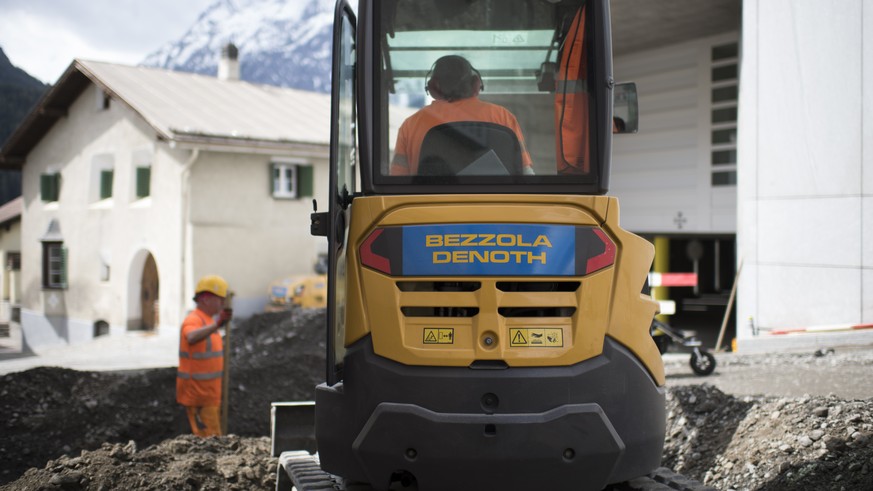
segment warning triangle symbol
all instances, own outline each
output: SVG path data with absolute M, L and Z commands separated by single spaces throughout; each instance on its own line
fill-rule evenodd
M 434 331 L 429 331 L 426 336 L 425 341 L 428 342 L 437 342 L 436 336 Z
M 521 330 L 517 331 L 516 330 L 516 335 L 514 336 L 512 340 L 512 344 L 527 344 L 527 341 L 523 335 Z

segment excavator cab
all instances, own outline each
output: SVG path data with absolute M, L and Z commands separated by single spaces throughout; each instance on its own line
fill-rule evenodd
M 315 423 L 320 471 L 348 489 L 484 490 L 597 490 L 647 474 L 659 466 L 664 442 L 664 371 L 660 355 L 648 331 L 657 303 L 641 292 L 654 254 L 651 244 L 619 227 L 618 201 L 607 193 L 613 132 L 637 128 L 632 86 L 620 90 L 621 115 L 613 113 L 617 89 L 612 74 L 608 0 L 359 0 L 357 12 L 339 0 L 335 27 L 329 211 L 312 214 L 312 234 L 326 236 L 329 244 L 326 376 L 316 390 Z M 444 57 L 463 58 L 470 67 L 457 78 L 473 88 L 470 97 L 451 97 L 446 84 L 434 84 Z M 293 460 L 286 457 L 281 464 L 292 475 Z

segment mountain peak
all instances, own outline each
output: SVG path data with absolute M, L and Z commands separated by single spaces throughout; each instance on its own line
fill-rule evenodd
M 205 10 L 194 24 L 180 39 L 169 43 L 147 56 L 142 65 L 210 75 L 216 74 L 221 47 L 232 41 L 239 49 L 241 78 L 245 81 L 324 92 L 329 92 L 333 12 L 332 2 L 325 0 L 217 0 Z

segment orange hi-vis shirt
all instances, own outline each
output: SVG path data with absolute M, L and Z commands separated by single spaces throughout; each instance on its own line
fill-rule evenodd
M 395 148 L 395 156 L 390 169 L 390 175 L 417 175 L 421 146 L 428 131 L 441 124 L 456 122 L 485 122 L 498 124 L 509 128 L 514 131 L 521 146 L 523 166 L 530 167 L 532 163 L 530 156 L 526 149 L 521 129 L 515 116 L 509 111 L 501 106 L 479 100 L 476 96 L 452 102 L 437 99 L 405 120 L 400 127 Z M 404 158 L 407 165 L 402 165 Z
M 180 337 L 179 364 L 177 375 L 177 402 L 185 406 L 194 407 L 220 406 L 224 359 L 222 337 L 217 331 L 212 333 L 206 338 L 192 345 L 187 342 L 187 333 L 213 323 L 213 319 L 205 313 L 199 309 L 195 309 L 183 321 Z

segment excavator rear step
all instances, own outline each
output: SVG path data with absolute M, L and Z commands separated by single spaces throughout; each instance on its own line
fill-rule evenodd
M 372 491 L 370 487 L 363 485 L 352 485 L 346 486 L 341 479 L 321 470 L 317 454 L 313 455 L 305 451 L 282 452 L 279 458 L 279 465 L 276 491 L 290 491 L 294 489 L 298 491 Z M 640 477 L 623 483 L 619 483 L 608 486 L 604 491 L 717 491 L 716 489 L 662 467 L 647 476 Z

